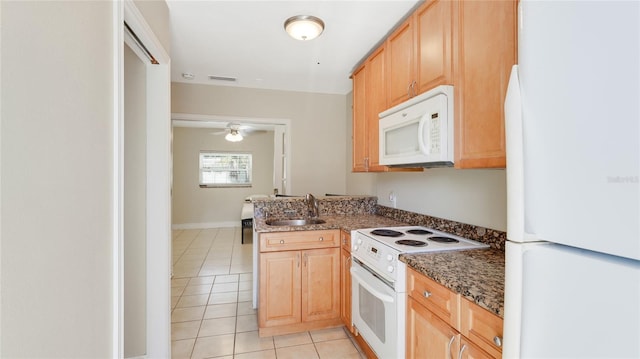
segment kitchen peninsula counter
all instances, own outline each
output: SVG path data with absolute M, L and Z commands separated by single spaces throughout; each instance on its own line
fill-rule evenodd
M 400 260 L 416 271 L 430 278 L 500 317 L 504 316 L 504 304 L 505 258 L 504 251 L 495 249 L 478 249 L 457 251 L 405 254 L 400 254 Z

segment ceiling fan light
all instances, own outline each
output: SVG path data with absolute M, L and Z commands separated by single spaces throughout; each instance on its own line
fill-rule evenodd
M 233 142 L 238 142 L 243 140 L 243 136 L 237 131 L 239 130 L 231 129 L 229 133 L 225 135 L 225 139 L 228 141 Z
M 304 41 L 307 40 L 311 40 L 319 36 L 324 31 L 324 22 L 320 19 L 316 17 L 308 15 L 298 15 L 289 18 L 285 21 L 284 26 L 286 32 L 295 39 Z

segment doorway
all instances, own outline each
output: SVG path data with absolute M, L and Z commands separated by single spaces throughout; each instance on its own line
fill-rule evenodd
M 114 104 L 115 110 L 113 139 L 114 161 L 113 165 L 114 199 L 113 217 L 115 239 L 113 249 L 113 309 L 114 355 L 121 357 L 170 357 L 170 274 L 171 242 L 170 193 L 171 163 L 170 140 L 171 129 L 170 116 L 170 60 L 168 54 L 132 0 L 114 3 L 115 38 L 120 40 L 114 42 L 114 54 L 118 59 L 115 71 Z

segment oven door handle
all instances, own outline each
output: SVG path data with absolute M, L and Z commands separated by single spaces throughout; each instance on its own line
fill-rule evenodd
M 388 302 L 390 303 L 394 301 L 393 297 L 377 290 L 371 285 L 367 282 L 367 278 L 362 277 L 359 272 L 364 271 L 364 270 L 357 267 L 352 266 L 350 271 L 353 279 L 354 279 L 361 285 L 377 298 L 384 302 Z

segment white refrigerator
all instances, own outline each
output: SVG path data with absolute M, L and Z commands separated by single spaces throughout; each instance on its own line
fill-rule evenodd
M 518 11 L 518 64 L 513 68 L 505 103 L 507 154 L 507 229 L 503 358 L 640 358 L 640 5 L 640 1 L 531 1 L 521 0 Z

